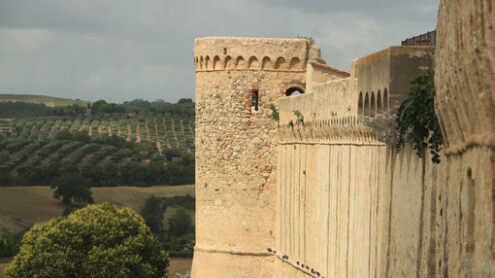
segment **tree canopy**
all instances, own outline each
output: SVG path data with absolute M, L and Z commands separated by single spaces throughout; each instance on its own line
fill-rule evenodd
M 146 223 L 150 229 L 154 234 L 160 234 L 162 231 L 162 224 L 165 212 L 167 207 L 163 201 L 159 198 L 153 195 L 146 199 L 145 200 L 143 206 L 141 207 L 140 214 L 144 219 Z
M 5 237 L 1 234 L 0 235 L 0 257 L 2 257 L 6 254 L 7 248 L 7 241 Z
M 167 277 L 168 255 L 162 250 L 158 241 L 154 238 L 142 217 L 130 209 L 107 204 L 94 205 L 78 210 L 67 216 L 53 219 L 47 223 L 37 224 L 25 234 L 20 251 L 15 257 L 11 265 L 6 272 L 6 278 L 21 277 L 162 277 Z
M 52 180 L 52 188 L 56 188 L 52 196 L 57 199 L 62 198 L 62 202 L 67 206 L 72 205 L 73 201 L 82 204 L 90 204 L 94 203 L 90 189 L 88 180 L 81 176 L 78 171 L 75 167 L 67 167 L 70 169 L 63 170 L 61 175 L 57 177 Z

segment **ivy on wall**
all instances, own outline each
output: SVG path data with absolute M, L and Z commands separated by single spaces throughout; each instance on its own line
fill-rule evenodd
M 276 104 L 270 103 L 270 108 L 272 112 L 269 116 L 269 118 L 273 120 L 274 121 L 279 122 L 279 112 L 275 105 Z
M 407 98 L 403 101 L 398 110 L 396 121 L 399 134 L 399 142 L 397 146 L 397 151 L 400 151 L 402 144 L 407 141 L 412 142 L 418 156 L 422 157 L 427 147 L 432 155 L 432 161 L 435 163 L 440 163 L 439 148 L 442 142 L 442 136 L 439 124 L 434 109 L 434 98 L 435 94 L 434 77 L 433 73 L 418 77 L 412 82 L 413 86 Z

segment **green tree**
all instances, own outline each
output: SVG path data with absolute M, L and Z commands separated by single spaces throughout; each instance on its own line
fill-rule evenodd
M 145 200 L 143 205 L 140 210 L 140 214 L 143 218 L 153 234 L 161 234 L 163 228 L 162 221 L 163 223 L 164 214 L 167 208 L 165 204 L 161 199 L 156 197 L 153 195 L 145 199 Z
M 71 206 L 74 201 L 80 204 L 91 204 L 94 202 L 92 196 L 91 197 L 92 192 L 90 191 L 89 182 L 83 177 L 79 173 L 76 168 L 72 170 L 64 170 L 61 175 L 53 179 L 51 183 L 52 183 L 51 188 L 55 188 L 53 195 L 54 198 L 58 199 L 62 198 L 62 202 L 63 202 L 65 206 Z
M 6 278 L 25 277 L 167 277 L 168 256 L 161 248 L 159 242 L 155 239 L 146 225 L 143 218 L 129 208 L 119 208 L 114 205 L 106 203 L 98 205 L 92 205 L 74 212 L 66 217 L 60 217 L 53 219 L 47 223 L 37 224 L 25 234 L 20 251 L 15 257 L 11 265 L 6 272 Z
M 0 235 L 0 258 L 6 256 L 7 248 L 7 241 L 5 237 L 1 234 Z
M 91 141 L 91 137 L 89 136 L 87 132 L 76 132 L 73 136 L 73 140 L 82 142 L 87 143 L 89 143 Z
M 169 226 L 169 237 L 171 234 L 175 238 L 184 234 L 188 232 L 192 226 L 192 221 L 191 217 L 185 209 L 181 208 L 179 208 L 171 218 L 170 217 L 168 222 Z
M 64 130 L 57 132 L 54 138 L 56 139 L 54 140 L 71 140 L 73 136 L 69 130 Z
M 396 122 L 399 133 L 399 142 L 397 146 L 397 151 L 400 151 L 401 145 L 407 141 L 412 142 L 418 156 L 422 157 L 427 147 L 432 155 L 432 161 L 436 163 L 440 162 L 439 150 L 442 143 L 442 135 L 435 111 L 434 104 L 435 89 L 434 80 L 434 74 L 432 73 L 417 78 L 411 82 L 412 87 L 407 98 L 401 104 L 397 112 Z

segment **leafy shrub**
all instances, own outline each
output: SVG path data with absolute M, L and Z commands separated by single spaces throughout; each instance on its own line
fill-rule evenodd
M 47 223 L 37 224 L 24 236 L 19 254 L 14 259 L 6 274 L 6 278 L 19 277 L 143 277 L 167 277 L 166 270 L 168 263 L 168 257 L 152 234 L 142 218 L 133 211 L 127 208 L 120 209 L 110 204 L 103 204 L 99 205 L 92 205 L 74 212 L 65 217 L 58 217 Z
M 0 150 L 0 163 L 2 163 L 8 160 L 9 156 L 10 153 L 6 150 L 2 150 L 1 152 Z
M 5 255 L 6 257 L 7 249 L 7 241 L 5 237 L 1 234 L 0 235 L 0 258 L 4 257 Z
M 414 149 L 420 158 L 423 154 L 425 149 L 429 148 L 432 155 L 432 161 L 436 163 L 440 163 L 439 154 L 439 147 L 442 141 L 442 136 L 439 124 L 434 109 L 434 100 L 435 90 L 433 73 L 419 77 L 412 82 L 413 86 L 407 98 L 403 101 L 398 110 L 396 121 L 399 133 L 399 143 L 396 150 L 400 151 L 401 145 L 406 141 L 412 141 Z

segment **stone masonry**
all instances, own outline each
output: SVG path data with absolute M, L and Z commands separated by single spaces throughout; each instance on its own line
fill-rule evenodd
M 439 13 L 437 47 L 392 47 L 353 61 L 350 73 L 325 64 L 318 48 L 305 39 L 269 39 L 212 37 L 196 39 L 194 43 L 194 62 L 196 70 L 196 243 L 192 273 L 193 277 L 483 277 L 495 277 L 495 175 L 494 166 L 495 78 L 494 1 L 442 1 Z M 393 120 L 398 107 L 410 89 L 410 80 L 434 70 L 437 90 L 436 106 L 444 138 L 440 164 L 433 164 L 429 156 L 419 158 L 408 143 L 397 153 L 394 145 Z M 275 105 L 281 115 L 278 122 L 270 119 L 270 104 Z M 294 111 L 304 116 L 298 119 Z M 290 95 L 297 91 L 302 95 Z

